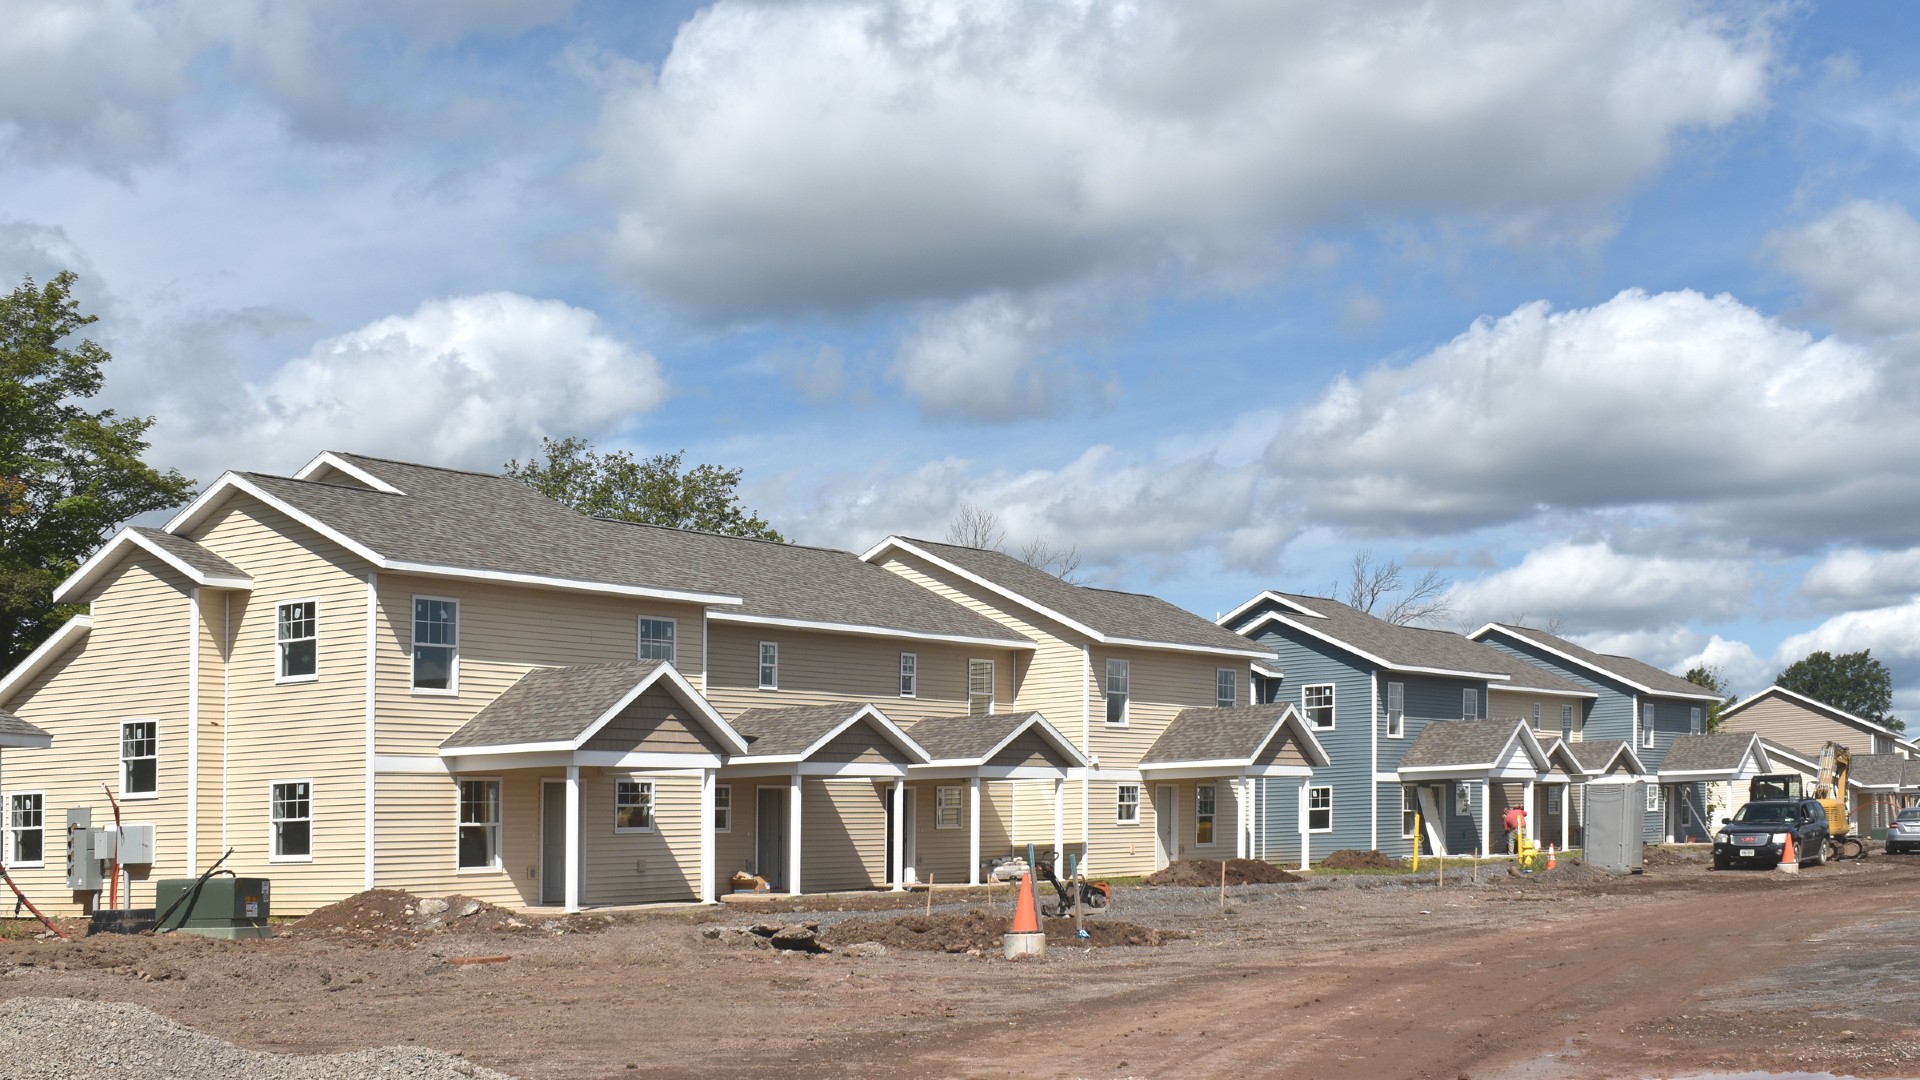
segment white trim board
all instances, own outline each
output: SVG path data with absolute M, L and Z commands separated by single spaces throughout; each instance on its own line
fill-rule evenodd
M 715 611 L 710 614 L 711 621 L 734 624 L 775 627 L 907 640 L 949 643 L 988 648 L 1002 648 L 1029 651 L 1037 649 L 1036 644 L 1026 639 L 1003 639 L 907 630 L 869 625 L 839 623 L 753 614 L 739 611 Z
M 1332 635 L 1294 621 L 1276 613 L 1268 613 L 1239 632 L 1250 637 L 1271 623 L 1277 623 L 1299 631 L 1368 662 L 1385 671 L 1477 680 L 1503 684 L 1502 690 L 1512 677 L 1504 673 L 1470 671 L 1407 665 L 1391 662 Z
M 1577 657 L 1532 638 L 1523 632 L 1524 628 L 1517 628 L 1491 622 L 1465 636 L 1478 643 L 1482 636 L 1490 632 L 1499 632 L 1515 638 L 1588 671 L 1597 673 L 1649 696 L 1690 700 L 1697 700 L 1717 703 L 1724 699 L 1714 695 L 1656 690 L 1611 670 Z
M 0 706 L 4 706 L 19 686 L 29 681 L 77 640 L 84 639 L 90 632 L 94 621 L 90 615 L 76 615 L 71 618 L 26 657 L 10 672 L 0 679 Z
M 252 590 L 252 578 L 244 575 L 237 577 L 208 573 L 192 566 L 129 526 L 123 529 L 86 560 L 58 586 L 53 595 L 55 603 L 66 603 L 74 595 L 83 591 L 127 553 L 129 547 L 137 547 L 154 556 L 197 586 L 209 588 Z

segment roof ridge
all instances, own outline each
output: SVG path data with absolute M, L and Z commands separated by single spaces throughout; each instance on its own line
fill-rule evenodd
M 764 544 L 783 549 L 815 550 L 847 555 L 859 561 L 858 553 L 843 549 L 785 541 L 776 541 L 761 537 L 747 537 L 701 529 L 686 528 L 583 513 L 588 519 L 619 525 L 651 529 L 668 532 L 686 533 L 744 542 Z
M 430 470 L 515 482 L 513 478 L 504 474 L 484 472 L 477 470 L 456 468 L 449 466 L 418 462 L 347 451 L 325 451 L 346 459 L 356 459 Z
M 403 497 L 401 493 L 384 491 L 357 483 L 347 484 L 301 478 L 250 470 L 237 470 L 234 475 L 326 488 L 334 490 L 391 497 Z
M 893 538 L 914 543 L 931 544 L 952 548 L 995 554 L 1052 577 L 1070 587 L 1091 592 L 1100 592 L 1159 600 L 1165 603 L 1172 603 L 1154 594 L 1105 586 L 1089 585 L 1068 581 L 1058 575 L 1027 562 L 1001 549 L 927 540 L 898 533 L 890 534 Z

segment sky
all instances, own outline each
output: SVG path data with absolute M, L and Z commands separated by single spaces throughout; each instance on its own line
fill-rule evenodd
M 112 361 L 101 403 L 155 419 L 150 459 L 207 483 L 227 469 L 288 471 L 328 448 L 494 472 L 555 436 L 744 469 L 743 500 L 794 540 L 862 550 L 890 532 L 940 539 L 962 505 L 991 510 L 1010 539 L 1076 547 L 1089 583 L 1152 592 L 1210 618 L 1266 588 L 1328 594 L 1360 551 L 1448 579 L 1448 628 L 1522 620 L 1678 671 L 1706 662 L 1747 694 L 1808 651 L 1872 649 L 1895 673 L 1897 712 L 1920 716 L 1920 71 L 1920 20 L 1897 2 L 1711 5 L 1644 0 L 1382 0 L 1372 3 L 661 2 L 0 0 L 0 274 L 13 283 L 70 269 Z

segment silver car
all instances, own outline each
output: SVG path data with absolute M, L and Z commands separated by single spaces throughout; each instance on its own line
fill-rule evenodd
M 1915 850 L 1920 850 L 1920 807 L 1911 807 L 1899 811 L 1895 821 L 1888 827 L 1885 843 L 1885 850 L 1889 854 Z

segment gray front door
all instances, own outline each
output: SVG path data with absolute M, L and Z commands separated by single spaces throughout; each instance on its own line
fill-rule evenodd
M 762 786 L 757 789 L 757 868 L 759 875 L 766 879 L 771 888 L 784 891 L 788 889 L 786 863 L 788 847 L 787 814 L 788 789 L 780 786 Z
M 566 786 L 560 782 L 543 782 L 542 789 L 540 898 L 542 904 L 559 905 L 565 902 L 564 888 L 566 861 L 565 853 L 566 837 L 565 817 L 566 807 Z
M 1178 827 L 1176 787 L 1169 785 L 1162 785 L 1155 788 L 1154 808 L 1155 812 L 1155 861 L 1156 869 L 1164 868 L 1172 861 L 1178 858 Z

